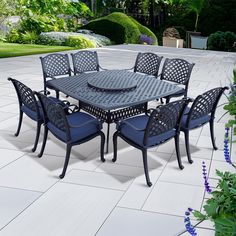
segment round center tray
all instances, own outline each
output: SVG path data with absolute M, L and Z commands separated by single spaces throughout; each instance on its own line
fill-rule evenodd
M 137 81 L 134 79 L 130 78 L 130 76 L 126 76 L 130 74 L 129 72 L 124 73 L 120 71 L 103 71 L 101 72 L 97 72 L 95 76 L 90 77 L 87 82 L 89 86 L 100 90 L 113 91 L 121 91 L 130 90 L 136 88 L 137 84 Z

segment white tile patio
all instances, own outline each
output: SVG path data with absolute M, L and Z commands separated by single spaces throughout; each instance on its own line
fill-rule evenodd
M 149 189 L 145 183 L 141 152 L 119 140 L 117 163 L 112 163 L 112 142 L 110 142 L 111 153 L 105 155 L 107 162 L 101 163 L 99 155 L 99 142 L 98 138 L 80 146 L 74 147 L 66 176 L 62 181 L 58 178 L 64 161 L 65 145 L 50 135 L 42 159 L 37 157 L 42 141 L 41 134 L 38 148 L 35 153 L 31 153 L 35 134 L 35 123 L 25 117 L 23 121 L 21 132 L 18 138 L 14 136 L 18 121 L 18 108 L 16 96 L 13 86 L 6 80 L 9 76 L 20 80 L 34 90 L 42 90 L 42 76 L 39 55 L 0 59 L 0 236 L 130 236 L 158 235 L 163 236 L 175 236 L 184 230 L 183 216 L 187 206 L 200 210 L 205 199 L 210 197 L 204 191 L 201 173 L 201 162 L 205 161 L 209 169 L 211 186 L 216 186 L 215 169 L 235 171 L 224 160 L 223 152 L 224 124 L 227 120 L 227 115 L 220 119 L 224 111 L 220 106 L 216 113 L 215 126 L 216 142 L 220 150 L 213 152 L 208 125 L 190 132 L 190 147 L 194 162 L 191 166 L 187 161 L 183 135 L 181 134 L 180 147 L 184 170 L 179 170 L 175 154 L 174 142 L 171 141 L 159 147 L 149 150 L 148 157 L 151 179 L 154 185 Z M 118 45 L 97 49 L 101 66 L 110 69 L 132 68 L 138 51 L 147 51 L 156 53 L 165 58 L 182 58 L 195 63 L 189 87 L 189 96 L 193 98 L 209 89 L 214 87 L 227 85 L 233 69 L 236 68 L 236 54 L 234 53 L 187 49 L 179 49 L 163 47 L 142 45 Z M 210 236 L 214 235 L 211 224 L 203 223 L 198 227 L 198 236 Z M 231 158 L 236 159 L 236 151 L 234 148 Z M 219 104 L 223 104 L 227 99 L 223 97 Z M 154 107 L 159 104 L 153 101 L 150 106 Z M 111 134 L 115 129 L 114 124 L 111 128 Z

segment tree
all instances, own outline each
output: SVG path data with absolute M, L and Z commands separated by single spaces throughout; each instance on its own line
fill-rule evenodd
M 194 31 L 197 31 L 198 26 L 199 16 L 203 8 L 205 0 L 189 0 L 188 2 L 188 6 L 189 10 L 195 12 L 196 16 L 194 28 Z

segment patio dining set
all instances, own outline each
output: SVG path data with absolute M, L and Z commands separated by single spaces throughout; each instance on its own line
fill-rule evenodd
M 163 58 L 152 52 L 138 53 L 133 69 L 109 70 L 100 67 L 97 51 L 82 50 L 71 54 L 73 70 L 70 65 L 70 60 L 68 54 L 54 53 L 40 58 L 42 66 L 44 85 L 44 90 L 36 92 L 21 82 L 12 78 L 8 78 L 14 85 L 19 101 L 19 122 L 15 137 L 19 135 L 24 113 L 37 123 L 36 137 L 32 151 L 36 150 L 40 134 L 41 126 L 44 125 L 44 135 L 41 150 L 37 157 L 43 156 L 49 131 L 58 139 L 66 144 L 66 155 L 63 169 L 60 178 L 64 178 L 69 161 L 72 146 L 81 144 L 99 136 L 101 140 L 100 145 L 100 152 L 101 162 L 105 161 L 104 155 L 105 143 L 107 153 L 110 133 L 110 123 L 116 123 L 116 130 L 113 136 L 113 163 L 117 158 L 117 142 L 118 136 L 132 146 L 142 151 L 144 169 L 147 185 L 152 186 L 149 176 L 147 150 L 152 147 L 157 146 L 174 138 L 178 165 L 180 169 L 184 168 L 180 157 L 179 144 L 179 133 L 184 131 L 187 156 L 189 163 L 193 163 L 191 156 L 189 144 L 189 131 L 209 123 L 213 148 L 217 150 L 214 134 L 214 116 L 220 97 L 228 87 L 220 87 L 214 88 L 198 96 L 194 100 L 187 97 L 189 81 L 194 64 L 179 58 L 165 59 L 159 75 L 159 71 Z M 66 100 L 60 100 L 60 92 L 78 101 L 78 105 L 72 104 Z M 148 102 L 160 100 L 162 104 L 153 109 L 149 109 Z M 104 122 L 108 124 L 106 136 L 102 131 Z M 55 90 L 56 96 L 52 96 L 48 90 Z M 169 101 L 176 97 L 173 102 Z

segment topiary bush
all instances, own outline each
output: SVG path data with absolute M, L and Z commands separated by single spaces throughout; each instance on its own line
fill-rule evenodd
M 232 32 L 228 31 L 227 32 L 217 31 L 209 36 L 208 41 L 208 49 L 211 50 L 225 51 L 229 51 L 233 50 L 233 45 L 235 41 L 236 43 L 236 34 Z
M 94 43 L 90 40 L 85 37 L 81 36 L 69 36 L 68 41 L 67 39 L 66 45 L 72 47 L 79 49 L 90 48 L 94 48 L 96 47 L 95 43 Z
M 140 43 L 140 35 L 145 35 L 153 39 L 153 44 L 157 45 L 157 39 L 154 33 L 146 27 L 142 25 L 141 24 L 131 17 L 126 15 L 126 14 L 119 12 L 114 12 L 107 16 L 99 18 L 95 20 L 90 21 L 89 23 L 81 27 L 81 29 L 88 29 L 98 34 L 104 35 L 111 39 L 111 40 L 117 44 L 126 43 L 131 43 L 136 44 Z

